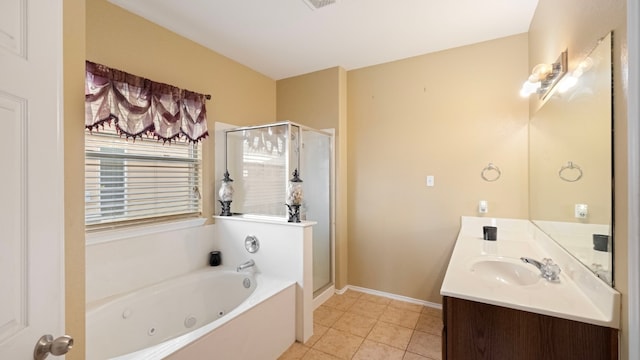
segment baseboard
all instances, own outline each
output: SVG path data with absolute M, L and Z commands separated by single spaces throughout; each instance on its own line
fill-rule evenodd
M 335 286 L 331 285 L 319 295 L 314 298 L 313 301 L 313 309 L 315 310 L 336 293 Z
M 347 285 L 341 289 L 335 290 L 335 293 L 340 295 L 345 293 L 347 290 L 351 290 L 365 293 L 379 296 L 391 299 L 402 301 L 425 306 L 428 307 L 442 310 L 442 304 L 434 303 L 418 299 L 376 290 L 361 287 L 352 285 Z

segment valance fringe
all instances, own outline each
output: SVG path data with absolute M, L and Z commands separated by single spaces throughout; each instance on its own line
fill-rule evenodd
M 145 135 L 170 143 L 181 138 L 194 143 L 200 141 L 208 136 L 205 100 L 211 97 L 174 86 L 156 82 L 96 63 L 86 61 L 85 104 L 85 128 L 91 131 L 97 130 L 113 123 L 118 133 L 134 140 Z

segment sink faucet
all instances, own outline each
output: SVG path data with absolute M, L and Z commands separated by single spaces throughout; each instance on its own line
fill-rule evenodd
M 241 264 L 237 267 L 237 271 L 240 272 L 240 271 L 250 267 L 255 266 L 255 263 L 253 259 L 251 259 Z
M 596 276 L 610 284 L 612 283 L 612 274 L 611 270 L 605 270 L 602 265 L 597 263 L 593 263 L 590 268 L 595 274 Z
M 521 260 L 524 262 L 532 265 L 539 269 L 542 277 L 549 281 L 559 281 L 559 275 L 561 271 L 560 267 L 556 264 L 549 258 L 543 258 L 542 262 L 526 257 L 521 257 Z

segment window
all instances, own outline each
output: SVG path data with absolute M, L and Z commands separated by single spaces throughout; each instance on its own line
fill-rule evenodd
M 85 128 L 89 130 L 85 135 L 85 226 L 87 230 L 107 228 L 123 225 L 138 224 L 182 217 L 198 216 L 201 212 L 201 140 L 208 137 L 205 102 L 210 96 L 160 83 L 99 64 L 87 61 L 85 83 Z M 141 134 L 149 135 L 148 139 L 143 139 Z
M 124 215 L 124 202 L 125 196 L 122 190 L 125 186 L 124 169 L 124 162 L 123 158 L 105 158 L 99 160 L 99 179 L 100 215 L 104 217 L 113 216 L 119 216 Z M 105 154 L 124 154 L 124 150 L 119 148 L 105 147 L 100 147 L 100 153 Z
M 201 213 L 201 143 L 175 141 L 169 144 L 150 138 L 133 140 L 120 137 L 112 127 L 107 127 L 85 135 L 85 224 L 88 230 L 110 227 L 124 224 L 150 222 L 168 218 L 195 216 Z
M 274 145 L 283 150 L 271 152 L 264 150 L 261 151 L 251 147 L 248 141 L 243 141 L 242 166 L 242 185 L 248 189 L 244 194 L 242 201 L 242 212 L 246 213 L 257 214 L 278 215 L 282 216 L 286 215 L 286 209 L 284 205 L 286 197 L 286 183 L 287 177 L 284 146 L 284 141 L 280 140 Z

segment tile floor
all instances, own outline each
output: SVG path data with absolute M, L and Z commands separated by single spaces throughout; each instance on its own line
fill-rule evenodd
M 369 294 L 349 290 L 341 295 L 334 295 L 314 312 L 314 335 L 304 344 L 295 342 L 278 360 L 333 360 L 337 359 L 378 360 L 441 360 L 441 345 L 442 315 L 440 310 Z

